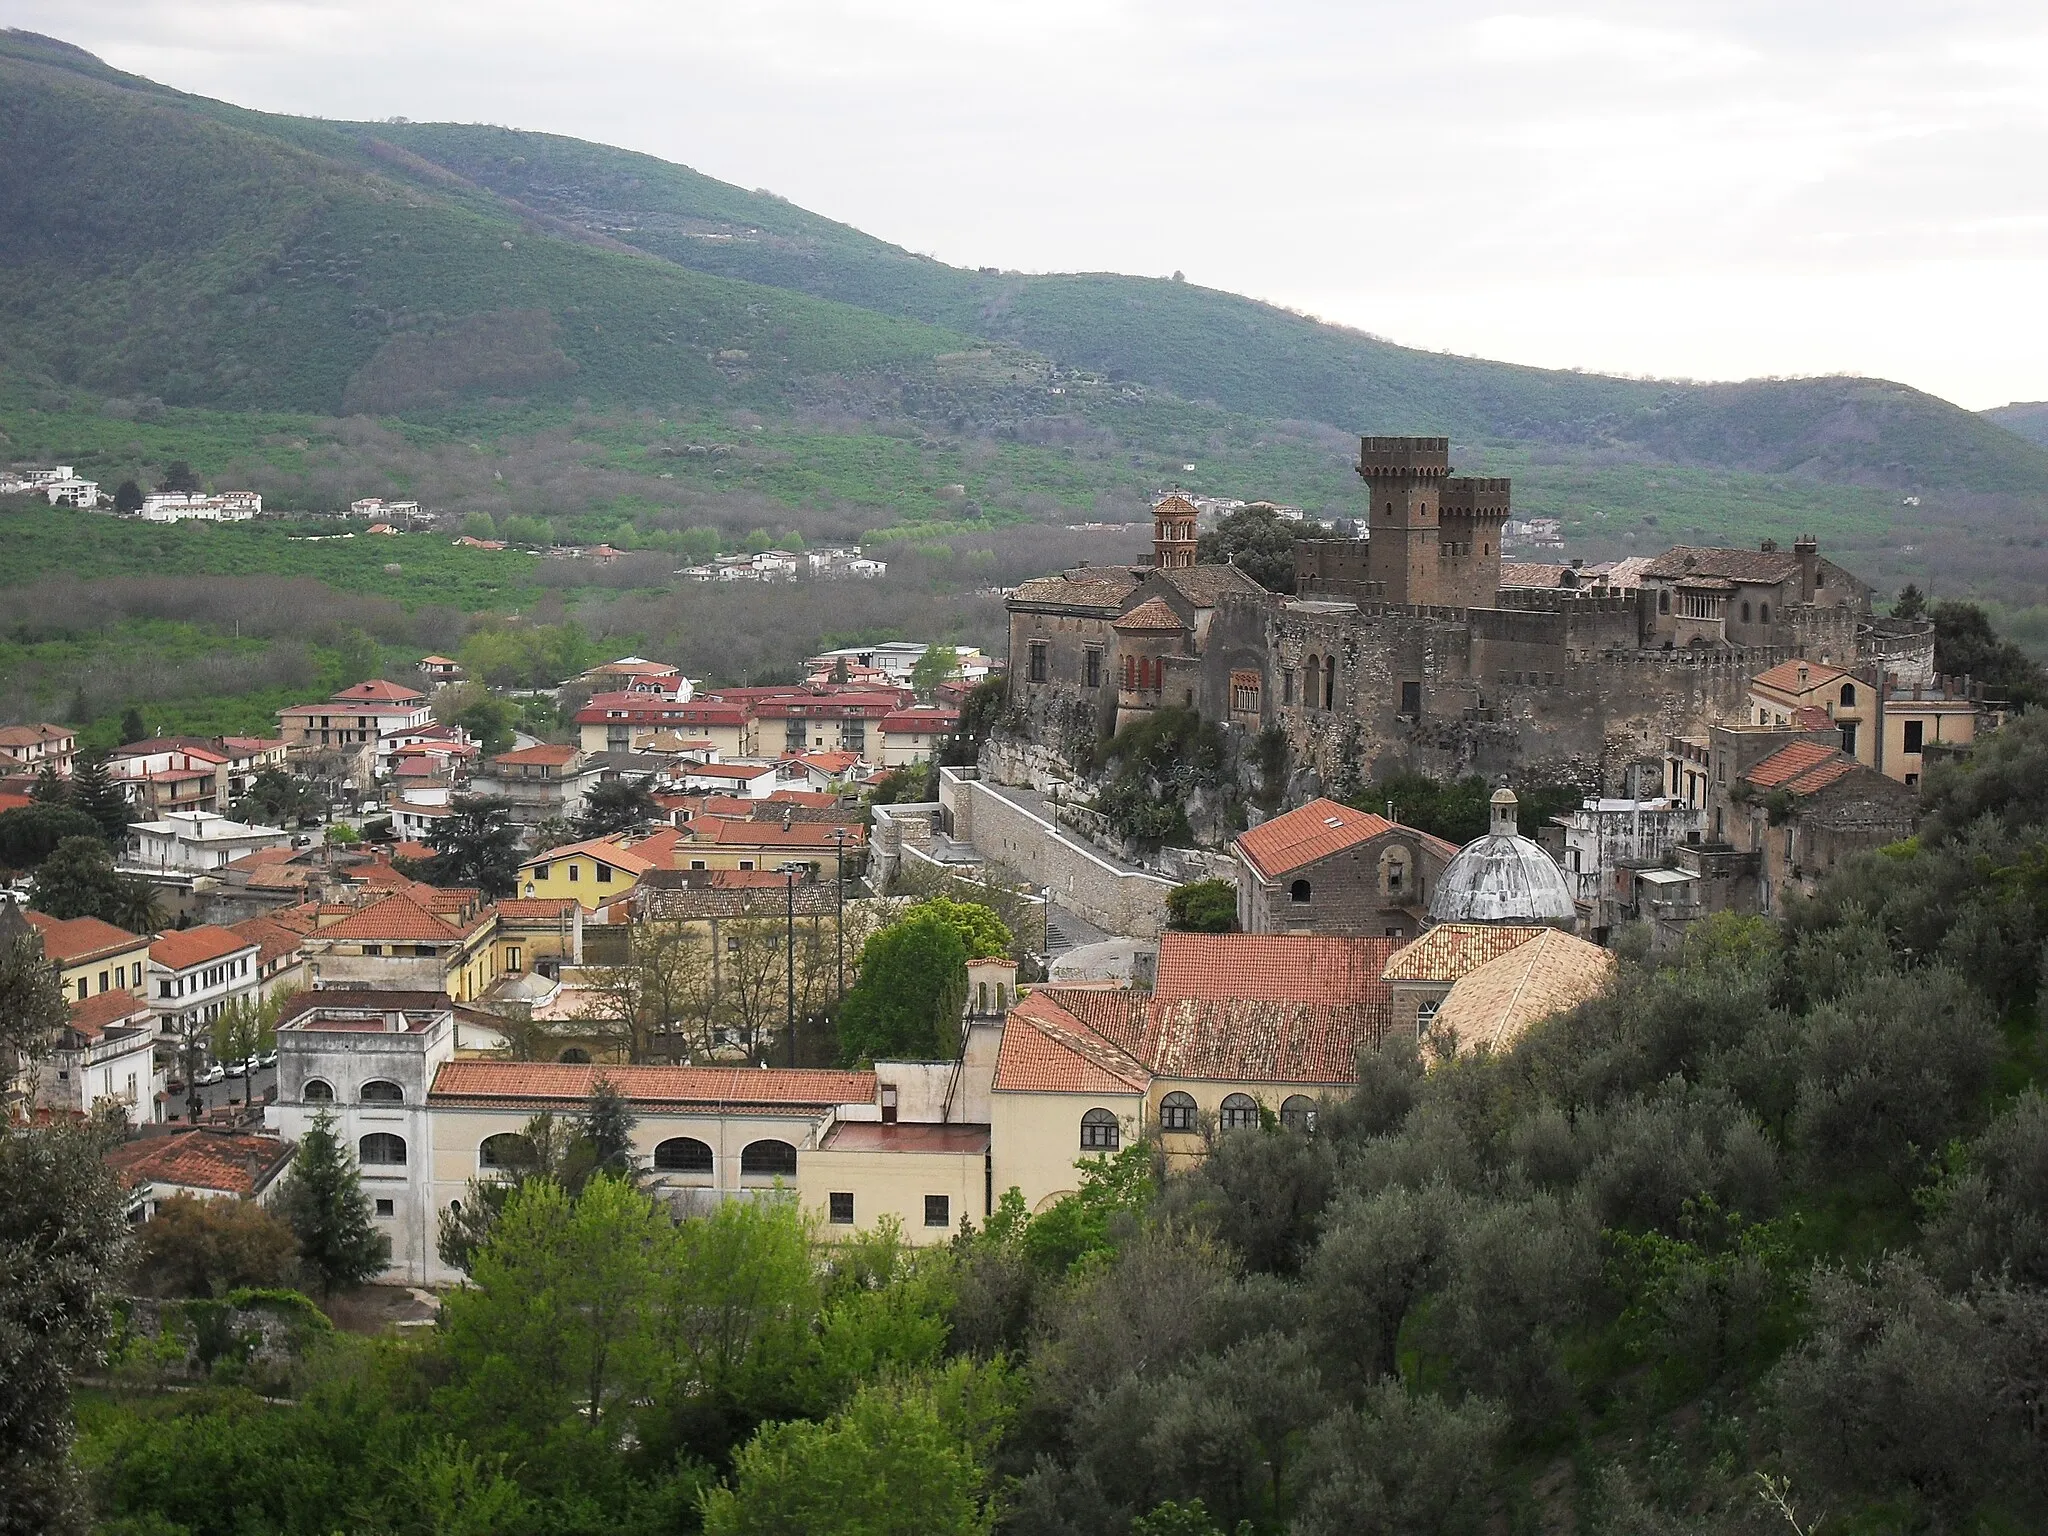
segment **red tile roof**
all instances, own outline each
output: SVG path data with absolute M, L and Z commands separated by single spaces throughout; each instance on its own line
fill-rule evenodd
M 1823 662 L 1791 660 L 1776 665 L 1753 677 L 1751 685 L 1761 685 L 1792 693 L 1796 693 L 1832 683 L 1851 676 L 1847 671 Z M 1801 681 L 1801 672 L 1807 676 Z
M 433 1102 L 564 1104 L 587 1102 L 600 1078 L 607 1078 L 630 1101 L 637 1104 L 681 1104 L 773 1108 L 824 1107 L 844 1103 L 873 1103 L 876 1099 L 876 1075 L 870 1071 L 654 1066 L 543 1064 L 458 1059 L 441 1065 L 428 1095 Z
M 448 942 L 460 936 L 454 924 L 437 915 L 406 894 L 399 893 L 385 897 L 339 921 L 319 928 L 317 937 L 367 941 Z
M 1169 933 L 1161 936 L 1154 996 L 1164 1001 L 1252 999 L 1288 1003 L 1382 1004 L 1389 997 L 1382 976 L 1388 959 L 1402 941 L 1396 939 L 1279 935 Z
M 792 822 L 787 828 L 778 822 L 740 821 L 711 817 L 692 821 L 689 829 L 696 843 L 745 848 L 773 849 L 778 848 L 825 850 L 835 847 L 834 831 L 846 825 L 838 822 Z M 857 848 L 865 842 L 866 828 L 853 826 L 845 840 L 848 847 Z M 688 847 L 687 843 L 677 849 L 677 858 L 687 857 Z
M 957 709 L 928 706 L 917 706 L 910 709 L 892 712 L 881 720 L 881 731 L 892 734 L 934 731 L 951 731 L 957 727 L 961 715 Z
M 1552 930 L 1535 926 L 1446 923 L 1433 928 L 1396 950 L 1384 968 L 1383 975 L 1387 981 L 1453 981 L 1493 959 Z
M 1113 622 L 1112 629 L 1121 632 L 1148 633 L 1179 633 L 1187 631 L 1187 626 L 1163 599 L 1155 597 L 1147 600 Z
M 579 748 L 568 745 L 538 744 L 534 746 L 497 755 L 490 760 L 493 764 L 565 766 L 579 756 Z
M 23 915 L 42 937 L 44 957 L 51 962 L 70 965 L 81 964 L 130 950 L 147 943 L 146 939 L 94 917 L 60 920 L 29 908 Z
M 151 1182 L 251 1197 L 263 1190 L 291 1159 L 295 1145 L 272 1138 L 197 1128 L 173 1134 L 140 1138 L 110 1150 L 104 1161 L 129 1187 Z
M 258 962 L 264 965 L 300 949 L 304 935 L 294 928 L 269 917 L 256 917 L 229 926 L 231 931 L 247 940 L 252 940 L 259 945 Z
M 757 807 L 787 804 L 816 809 L 830 808 L 840 804 L 840 797 L 832 792 L 780 789 L 774 791 L 763 801 L 744 800 L 733 802 L 745 806 L 747 817 L 752 818 Z
M 150 1003 L 128 990 L 114 989 L 98 993 L 87 999 L 71 1003 L 68 1026 L 89 1041 L 98 1041 L 112 1028 L 132 1022 L 154 1025 Z
M 1397 829 L 1398 824 L 1327 798 L 1319 798 L 1239 835 L 1234 843 L 1262 876 L 1272 879 Z
M 1151 1077 L 1141 1062 L 1085 1025 L 1044 990 L 1027 993 L 1009 1013 L 1000 1043 L 993 1085 L 1000 1091 L 1115 1095 L 1143 1094 Z
M 585 857 L 637 876 L 662 861 L 657 857 L 649 857 L 610 838 L 599 838 L 554 847 L 528 856 L 523 861 L 523 867 L 581 857 Z
M 1389 1010 L 1378 1000 L 1352 1004 L 1281 1003 L 1255 998 L 1227 1000 L 1153 1001 L 1148 1058 L 1155 1073 L 1163 1077 L 1263 1083 L 1336 1084 L 1356 1082 L 1359 1052 L 1378 1047 L 1388 1026 Z
M 1812 794 L 1856 772 L 1861 765 L 1838 748 L 1803 742 L 1788 745 L 1751 766 L 1741 777 L 1752 786 L 1766 790 L 1782 789 L 1794 795 Z
M 355 684 L 332 695 L 332 702 L 352 703 L 363 702 L 394 703 L 418 703 L 424 701 L 424 696 L 419 690 L 382 679 L 376 679 Z
M 495 904 L 500 915 L 509 921 L 552 921 L 574 911 L 579 905 L 575 898 L 504 898 Z
M 182 971 L 218 960 L 256 946 L 256 942 L 230 929 L 214 925 L 199 925 L 180 931 L 165 932 L 153 941 L 150 948 L 150 961 L 173 971 Z

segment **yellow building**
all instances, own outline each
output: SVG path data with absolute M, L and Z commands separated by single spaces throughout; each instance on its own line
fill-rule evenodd
M 496 973 L 502 976 L 534 972 L 553 977 L 562 967 L 582 964 L 583 906 L 572 898 L 507 898 L 496 903 L 497 925 L 491 939 Z
M 829 882 L 841 877 L 842 862 L 847 873 L 857 872 L 866 850 L 866 827 L 828 822 L 741 821 L 722 817 L 699 817 L 689 822 L 673 854 L 672 867 L 688 870 L 779 871 L 792 864 L 807 878 Z
M 559 846 L 528 857 L 519 868 L 517 895 L 529 899 L 573 899 L 588 911 L 626 892 L 650 869 L 672 867 L 672 854 L 680 835 L 672 829 L 663 829 L 638 840 L 615 836 Z
M 500 952 L 494 944 L 498 931 L 497 913 L 473 891 L 440 893 L 453 899 L 447 912 L 429 910 L 414 892 L 394 892 L 350 912 L 323 911 L 322 919 L 302 944 L 308 977 L 314 989 L 344 987 L 441 994 L 458 1003 L 476 1000 L 500 973 Z
M 67 1000 L 75 1002 L 110 991 L 128 991 L 144 997 L 151 938 L 138 936 L 96 918 L 56 919 L 30 909 L 24 916 L 42 939 L 44 957 L 57 972 Z
M 1916 786 L 1922 777 L 1925 748 L 1936 745 L 1966 747 L 1974 741 L 1979 705 L 1945 686 L 1939 678 L 1925 686 L 1888 683 L 1881 688 L 1838 667 L 1819 662 L 1787 661 L 1753 678 L 1749 690 L 1749 724 L 1792 729 L 1833 729 L 1839 734 L 1841 749 L 1858 762 L 1908 786 Z

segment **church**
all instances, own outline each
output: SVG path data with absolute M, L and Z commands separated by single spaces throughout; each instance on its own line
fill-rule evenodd
M 1688 548 L 1599 568 L 1507 564 L 1501 554 L 1512 488 L 1505 478 L 1456 476 L 1445 437 L 1361 437 L 1357 467 L 1367 502 L 1363 538 L 1297 541 L 1293 594 L 1271 593 L 1233 565 L 1196 563 L 1196 504 L 1176 491 L 1156 502 L 1150 565 L 1083 567 L 1025 582 L 1009 597 L 1010 705 L 1033 741 L 1077 762 L 1100 740 L 1164 707 L 1181 706 L 1248 734 L 1279 728 L 1303 788 L 1341 788 L 1401 767 L 1441 775 L 1513 773 L 1620 789 L 1633 769 L 1661 774 L 1667 739 L 1746 712 L 1749 678 L 1785 660 L 1810 660 L 1911 686 L 1932 680 L 1932 625 L 1872 615 L 1870 587 L 1823 556 L 1812 536 L 1748 549 Z

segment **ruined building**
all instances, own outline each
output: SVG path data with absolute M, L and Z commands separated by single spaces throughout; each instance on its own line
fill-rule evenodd
M 1086 567 L 1026 582 L 1009 598 L 1011 704 L 1035 744 L 1071 761 L 1082 747 L 1164 706 L 1183 705 L 1244 732 L 1281 728 L 1301 790 L 1345 787 L 1402 766 L 1441 776 L 1475 771 L 1572 780 L 1591 790 L 1620 787 L 1632 765 L 1662 774 L 1667 738 L 1747 715 L 1749 679 L 1784 660 L 1813 660 L 1907 688 L 1932 681 L 1932 627 L 1872 616 L 1870 587 L 1822 556 L 1813 537 L 1751 549 L 1679 548 L 1606 571 L 1558 567 L 1534 585 L 1527 565 L 1504 587 L 1500 533 L 1511 512 L 1508 480 L 1453 475 L 1448 438 L 1364 437 L 1357 467 L 1370 501 L 1365 538 L 1297 542 L 1295 594 L 1271 594 L 1232 565 L 1195 565 L 1195 506 L 1177 493 L 1156 505 L 1153 565 Z

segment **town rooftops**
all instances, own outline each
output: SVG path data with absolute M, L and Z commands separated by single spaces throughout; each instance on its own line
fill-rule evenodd
M 210 741 L 189 744 L 183 741 L 163 738 L 152 738 L 124 745 L 107 754 L 110 763 L 166 753 L 179 755 L 212 765 L 224 764 L 229 761 L 229 757 Z
M 268 1137 L 234 1133 L 208 1128 L 195 1128 L 167 1135 L 143 1137 L 114 1148 L 105 1155 L 105 1162 L 127 1187 L 155 1184 L 247 1197 L 259 1195 L 289 1163 L 295 1150 L 294 1144 Z
M 688 829 L 694 843 L 767 849 L 777 848 L 827 849 L 835 846 L 834 830 L 844 828 L 847 834 L 843 841 L 856 848 L 865 842 L 866 828 L 839 822 L 811 822 L 793 821 L 786 825 L 778 821 L 741 821 L 718 817 L 704 817 L 691 822 Z
M 1204 934 L 1167 932 L 1161 936 L 1153 996 L 1166 1001 L 1253 999 L 1272 1002 L 1326 1002 L 1384 1004 L 1388 997 L 1381 974 L 1400 940 L 1297 935 Z
M 150 945 L 151 962 L 171 971 L 184 971 L 260 947 L 259 942 L 225 927 L 203 924 L 183 930 L 167 932 L 158 936 Z
M 1572 584 L 1576 579 L 1574 568 L 1567 564 L 1504 562 L 1500 568 L 1499 584 L 1500 588 L 1535 588 L 1554 589 Z
M 1545 927 L 1470 923 L 1441 923 L 1394 952 L 1382 974 L 1387 981 L 1452 982 L 1494 959 L 1553 930 Z
M 1149 1084 L 1150 1072 L 1126 1050 L 1095 1031 L 1063 1006 L 1054 989 L 1040 989 L 1027 993 L 1009 1012 L 998 1051 L 993 1084 L 998 1091 L 1122 1095 L 1143 1094 Z
M 72 728 L 41 723 L 0 726 L 0 748 L 24 748 L 71 739 L 77 734 Z
M 132 950 L 149 941 L 95 917 L 57 919 L 29 908 L 23 915 L 42 937 L 44 958 L 61 965 L 78 965 Z
M 120 989 L 111 989 L 70 1004 L 68 1028 L 87 1043 L 95 1043 L 131 1024 L 153 1029 L 153 1014 L 148 1002 L 131 991 Z
M 230 925 L 230 930 L 245 940 L 254 942 L 259 946 L 258 957 L 259 964 L 266 965 L 298 950 L 303 942 L 303 935 L 295 929 L 261 916 Z
M 1758 584 L 1778 584 L 1799 572 L 1799 554 L 1790 550 L 1759 550 L 1677 546 L 1650 560 L 1641 573 L 1644 577 L 1668 580 L 1691 578 L 1721 578 Z
M 339 921 L 319 928 L 314 936 L 323 939 L 344 939 L 364 941 L 449 942 L 461 936 L 462 931 L 454 923 L 430 910 L 408 893 L 393 893 Z
M 1237 836 L 1235 844 L 1262 877 L 1275 879 L 1334 854 L 1392 831 L 1402 830 L 1436 844 L 1440 841 L 1377 815 L 1320 797 Z M 1457 851 L 1448 844 L 1440 845 L 1448 857 Z
M 685 718 L 685 712 L 697 706 L 680 703 L 666 695 L 640 690 L 610 692 L 592 695 L 575 717 L 577 724 L 597 724 L 612 720 L 635 722 L 679 721 Z
M 739 1111 L 805 1110 L 876 1101 L 876 1077 L 872 1071 L 524 1063 L 468 1059 L 443 1063 L 429 1091 L 429 1102 L 472 1105 L 565 1106 L 586 1104 L 599 1081 L 608 1080 L 629 1102 L 642 1105 L 692 1105 Z
M 574 897 L 558 898 L 501 898 L 495 905 L 501 919 L 513 923 L 536 922 L 552 922 L 574 917 L 580 905 Z
M 661 663 L 636 656 L 629 656 L 588 669 L 582 676 L 588 678 L 610 675 L 649 677 L 665 677 L 677 675 L 680 669 L 672 665 Z
M 957 727 L 960 717 L 959 709 L 950 706 L 922 704 L 893 712 L 882 719 L 881 728 L 887 734 L 921 731 L 950 730 Z
M 1610 951 L 1558 930 L 1546 929 L 1533 939 L 1475 969 L 1457 981 L 1430 1022 L 1431 1035 L 1453 1040 L 1459 1053 L 1480 1049 L 1505 1050 L 1535 1022 L 1576 1006 L 1605 990 L 1616 972 L 1616 959 Z
M 1754 787 L 1768 791 L 1783 790 L 1798 797 L 1815 793 L 1856 772 L 1860 764 L 1838 748 L 1811 742 L 1798 742 L 1789 744 L 1752 765 L 1740 778 Z
M 659 861 L 610 838 L 598 838 L 557 846 L 528 856 L 522 860 L 522 868 L 583 856 L 635 875 L 658 866 Z
M 1060 575 L 1026 580 L 1012 594 L 1008 603 L 1013 607 L 1043 606 L 1068 608 L 1077 607 L 1098 609 L 1106 616 L 1112 616 L 1136 587 L 1137 582 L 1126 568 L 1083 568 Z

